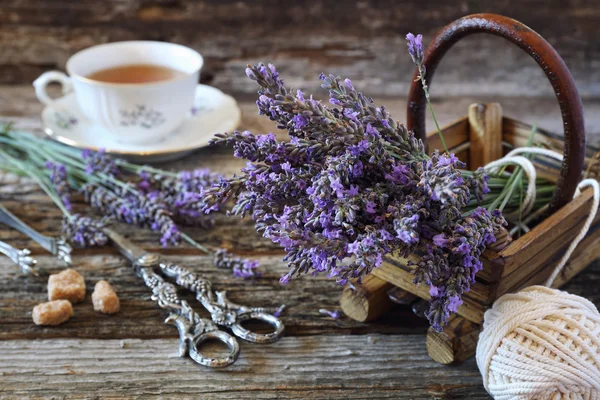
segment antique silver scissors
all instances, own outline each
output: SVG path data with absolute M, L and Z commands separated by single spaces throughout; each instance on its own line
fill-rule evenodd
M 225 291 L 213 291 L 211 282 L 181 266 L 175 264 L 162 262 L 159 254 L 147 252 L 110 228 L 104 228 L 104 231 L 118 248 L 122 254 L 132 262 L 137 274 L 153 292 L 152 299 L 158 302 L 159 306 L 169 311 L 169 315 L 165 323 L 178 327 L 180 338 L 179 353 L 181 357 L 188 355 L 196 362 L 202 365 L 214 368 L 226 367 L 234 363 L 239 355 L 239 345 L 235 337 L 219 329 L 217 325 L 229 328 L 234 335 L 249 342 L 260 343 L 273 343 L 283 336 L 284 325 L 278 318 L 265 312 L 264 308 L 253 308 L 235 304 L 228 300 Z M 164 280 L 155 270 L 159 270 L 166 276 L 175 279 L 177 285 L 196 293 L 196 298 L 211 315 L 211 319 L 200 317 L 185 300 L 181 300 L 177 294 L 177 286 Z M 215 358 L 204 356 L 199 350 L 202 343 L 212 339 L 220 341 L 228 346 L 230 352 L 227 357 Z M 241 326 L 243 322 L 251 319 L 260 320 L 271 325 L 275 331 L 265 334 L 253 332 Z

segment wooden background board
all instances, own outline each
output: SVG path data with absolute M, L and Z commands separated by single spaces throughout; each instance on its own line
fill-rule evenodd
M 76 251 L 74 260 L 87 279 L 88 293 L 87 302 L 75 306 L 75 316 L 61 327 L 36 327 L 31 321 L 31 307 L 46 299 L 45 279 L 23 278 L 4 256 L 0 258 L 0 399 L 41 398 L 203 398 L 374 399 L 487 399 L 474 359 L 457 366 L 441 366 L 428 359 L 425 344 L 426 322 L 405 308 L 395 308 L 375 323 L 359 323 L 346 318 L 334 320 L 318 313 L 319 308 L 337 310 L 341 287 L 323 277 L 304 277 L 283 288 L 277 279 L 286 269 L 280 249 L 254 232 L 251 222 L 218 216 L 215 228 L 209 231 L 193 229 L 187 231 L 196 239 L 212 247 L 223 246 L 260 261 L 266 274 L 256 281 L 240 281 L 214 269 L 209 259 L 188 246 L 160 249 L 157 234 L 121 225 L 119 230 L 147 249 L 163 251 L 169 258 L 207 275 L 218 289 L 227 288 L 233 301 L 260 306 L 287 304 L 283 317 L 288 333 L 278 344 L 263 346 L 243 343 L 240 360 L 232 368 L 222 371 L 209 371 L 177 355 L 177 331 L 163 324 L 165 314 L 149 298 L 149 291 L 112 247 Z M 18 216 L 43 233 L 58 234 L 60 214 L 44 194 L 29 181 L 5 174 L 0 179 L 0 201 Z M 29 85 L 0 86 L 0 120 L 15 122 L 17 128 L 40 132 L 39 114 L 41 110 Z M 230 175 L 245 164 L 242 160 L 234 159 L 228 149 L 205 149 L 163 167 L 175 169 L 206 166 Z M 512 99 L 505 107 L 506 114 L 516 119 L 544 119 L 548 129 L 558 131 L 561 125 L 551 100 Z M 109 279 L 121 296 L 122 310 L 118 315 L 106 316 L 93 312 L 89 297 L 93 284 L 100 279 Z M 600 306 L 600 263 L 595 263 L 564 288 L 572 293 L 582 295 Z M 42 266 L 52 273 L 63 267 L 19 233 L 0 227 L 0 239 L 21 247 L 30 247 Z M 242 127 L 264 133 L 274 128 L 271 122 L 257 115 L 252 99 L 248 97 L 240 103 L 243 113 Z M 448 122 L 465 112 L 473 98 L 439 100 L 435 106 L 442 120 Z M 589 127 L 600 127 L 600 103 L 586 100 L 586 107 L 594 111 L 588 121 Z M 401 98 L 383 100 L 400 120 L 405 103 Z M 543 118 L 551 113 L 556 119 Z
M 221 0 L 71 0 L 52 1 L 31 0 L 1 0 L 0 9 L 0 83 L 29 83 L 43 71 L 63 68 L 68 57 L 76 51 L 95 44 L 119 40 L 142 39 L 169 41 L 189 45 L 202 53 L 207 61 L 202 73 L 202 80 L 228 91 L 249 93 L 255 90 L 242 73 L 246 63 L 261 61 L 276 63 L 293 86 L 313 90 L 319 86 L 315 79 L 320 72 L 329 72 L 349 77 L 360 87 L 368 87 L 372 96 L 405 96 L 412 75 L 413 67 L 407 54 L 404 36 L 410 31 L 424 34 L 426 44 L 440 28 L 458 17 L 477 12 L 499 13 L 519 20 L 536 30 L 556 48 L 571 69 L 583 97 L 600 96 L 600 42 L 598 38 L 598 22 L 600 18 L 600 3 L 595 0 L 486 0 L 482 1 L 410 0 L 400 2 L 392 0 L 362 1 L 338 0 L 263 0 L 243 1 Z M 433 96 L 459 95 L 550 96 L 551 88 L 539 67 L 520 50 L 498 38 L 483 36 L 464 39 L 452 50 L 438 69 L 432 91 Z

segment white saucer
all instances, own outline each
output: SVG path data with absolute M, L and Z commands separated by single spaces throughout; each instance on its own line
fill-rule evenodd
M 110 133 L 84 116 L 77 103 L 74 93 L 70 93 L 58 99 L 51 105 L 44 108 L 41 117 L 45 133 L 54 140 L 73 147 L 95 150 L 104 149 L 108 153 L 134 161 L 143 162 L 159 162 L 176 159 L 199 148 L 207 146 L 209 141 L 216 133 L 229 132 L 237 128 L 241 119 L 241 112 L 234 98 L 213 87 L 199 84 L 196 90 L 195 105 L 186 121 L 176 130 L 157 143 L 140 145 L 125 144 L 115 141 Z

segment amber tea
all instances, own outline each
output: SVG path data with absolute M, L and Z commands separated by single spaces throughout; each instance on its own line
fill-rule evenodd
M 146 64 L 124 65 L 116 67 L 108 68 L 97 71 L 87 76 L 88 79 L 94 80 L 107 83 L 147 83 L 171 80 L 186 75 L 182 72 L 172 68 L 161 66 Z

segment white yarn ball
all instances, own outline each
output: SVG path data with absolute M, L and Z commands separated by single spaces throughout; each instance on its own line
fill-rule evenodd
M 477 347 L 476 358 L 486 389 L 496 400 L 523 399 L 550 399 L 555 400 L 570 399 L 600 399 L 600 315 L 596 307 L 587 299 L 562 291 L 541 286 L 532 286 L 518 293 L 505 295 L 496 300 L 492 308 L 485 313 L 483 328 Z

